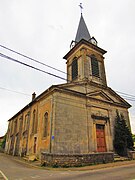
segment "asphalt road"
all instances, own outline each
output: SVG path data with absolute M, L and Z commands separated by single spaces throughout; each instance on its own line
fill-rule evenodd
M 43 168 L 37 168 L 23 162 L 17 161 L 13 158 L 15 157 L 10 156 L 0 153 L 0 180 L 4 179 L 7 180 L 29 180 L 33 179 L 38 180 L 84 180 L 131 180 L 135 179 L 135 161 L 133 164 L 132 160 L 130 164 L 115 167 L 100 169 L 94 170 L 76 171 L 72 171 L 67 168 L 67 170 L 58 170 L 50 169 L 52 170 L 47 170 Z

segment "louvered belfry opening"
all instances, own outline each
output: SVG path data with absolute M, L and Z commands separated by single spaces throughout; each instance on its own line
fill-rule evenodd
M 100 77 L 99 74 L 99 66 L 98 61 L 95 56 L 91 56 L 91 62 L 92 72 L 92 76 L 99 77 Z
M 78 76 L 78 63 L 77 58 L 74 58 L 73 62 L 72 63 L 72 80 L 76 79 Z

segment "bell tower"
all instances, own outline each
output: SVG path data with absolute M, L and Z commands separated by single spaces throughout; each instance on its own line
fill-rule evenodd
M 103 55 L 107 52 L 106 51 L 97 46 L 97 40 L 93 37 L 91 37 L 83 17 L 82 12 L 81 15 L 77 31 L 76 35 L 75 40 L 71 42 L 70 49 L 71 47 L 70 51 L 63 57 L 67 60 L 67 79 L 68 83 L 73 82 L 82 81 L 87 80 L 95 83 L 100 84 L 104 86 L 107 86 L 105 70 L 104 63 L 104 59 Z

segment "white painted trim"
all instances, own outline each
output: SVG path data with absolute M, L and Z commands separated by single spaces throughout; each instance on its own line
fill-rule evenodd
M 5 180 L 9 180 L 8 179 L 2 171 L 0 170 L 1 175 L 3 176 Z

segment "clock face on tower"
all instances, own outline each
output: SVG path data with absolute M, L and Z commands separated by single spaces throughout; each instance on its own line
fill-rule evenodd
M 97 46 L 97 42 L 95 38 L 93 36 L 90 41 L 91 41 L 91 43 Z

